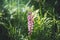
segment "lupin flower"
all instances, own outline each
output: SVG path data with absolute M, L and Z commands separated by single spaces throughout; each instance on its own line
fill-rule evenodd
M 31 35 L 33 30 L 33 24 L 34 24 L 32 12 L 29 12 L 28 15 L 27 20 L 28 18 L 28 30 L 29 32 L 27 33 Z

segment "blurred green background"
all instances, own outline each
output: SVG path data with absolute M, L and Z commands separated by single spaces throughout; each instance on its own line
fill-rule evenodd
M 60 16 L 59 18 L 60 14 L 59 16 L 59 10 L 60 8 L 58 8 L 60 4 L 59 5 L 59 0 L 0 0 L 0 40 L 60 40 Z M 27 18 L 27 13 L 30 11 L 32 11 L 36 16 L 34 20 L 34 28 L 31 36 L 28 38 L 28 28 L 27 21 L 28 23 Z M 36 10 L 39 10 L 37 13 Z

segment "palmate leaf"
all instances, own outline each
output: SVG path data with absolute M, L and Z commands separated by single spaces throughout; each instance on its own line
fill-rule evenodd
M 32 14 L 34 17 L 35 19 L 38 15 L 39 9 L 38 9 L 34 11 L 33 10 Z
M 14 7 L 12 10 L 8 10 L 10 11 L 10 15 L 11 14 L 17 11 L 17 7 Z

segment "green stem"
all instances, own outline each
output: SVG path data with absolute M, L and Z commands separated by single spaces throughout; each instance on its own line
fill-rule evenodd
M 42 17 L 42 4 L 39 0 L 39 4 L 40 8 L 39 7 L 40 12 L 39 15 L 41 19 Z

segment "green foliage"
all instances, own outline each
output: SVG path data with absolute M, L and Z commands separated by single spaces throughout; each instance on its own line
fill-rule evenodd
M 55 1 L 53 1 L 54 3 L 51 4 L 48 4 L 48 2 L 46 0 L 34 0 L 32 1 L 32 0 L 4 0 L 4 1 L 2 1 L 2 5 L 0 5 L 1 6 L 0 9 L 2 10 L 0 11 L 0 24 L 3 25 L 7 30 L 9 35 L 8 35 L 10 37 L 11 40 L 59 40 L 60 39 L 60 20 L 58 20 L 55 18 L 56 15 L 55 15 L 55 11 L 54 11 L 55 9 L 54 9 L 54 6 L 52 6 L 52 4 L 54 5 Z M 33 13 L 33 15 L 35 15 L 35 19 L 34 19 L 34 29 L 33 29 L 32 35 L 30 36 L 30 38 L 28 38 L 28 24 L 27 24 L 27 13 L 30 11 Z M 37 5 L 35 5 L 37 3 L 33 4 L 35 2 L 39 3 L 37 4 Z M 32 4 L 29 3 L 32 2 Z M 2 5 L 4 5 L 3 7 Z M 38 7 L 39 6 L 39 8 Z M 33 4 L 33 5 L 32 4 Z M 39 5 L 38 4 L 39 4 Z M 37 5 L 38 5 L 38 6 Z M 36 8 L 37 7 L 37 8 Z M 38 12 L 37 12 L 38 11 Z

